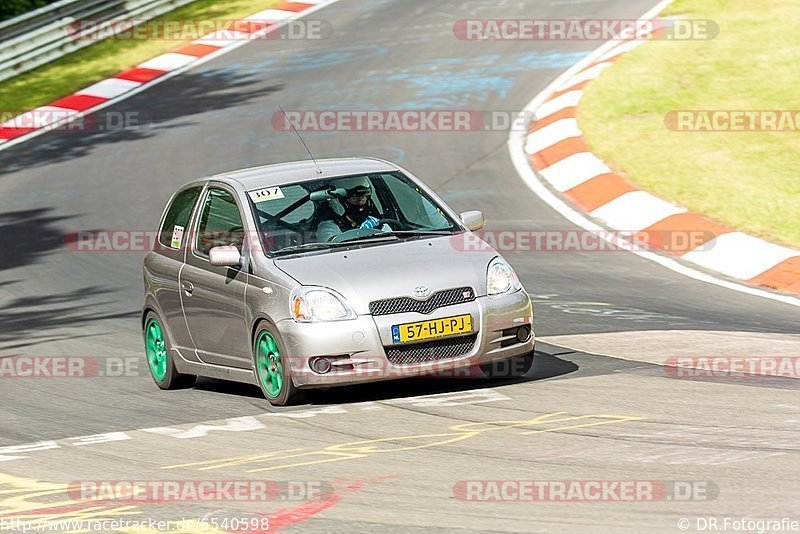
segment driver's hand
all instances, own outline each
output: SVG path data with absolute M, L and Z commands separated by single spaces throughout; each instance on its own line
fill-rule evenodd
M 369 216 L 360 226 L 361 229 L 374 229 L 380 226 L 380 220 L 372 216 Z

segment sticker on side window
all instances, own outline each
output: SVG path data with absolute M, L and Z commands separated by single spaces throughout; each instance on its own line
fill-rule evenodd
M 268 201 L 272 200 L 281 199 L 285 198 L 283 193 L 279 187 L 271 187 L 253 191 L 249 191 L 248 194 L 254 203 L 259 203 Z
M 171 241 L 171 247 L 177 249 L 181 248 L 185 227 L 179 225 L 175 225 L 173 231 Z

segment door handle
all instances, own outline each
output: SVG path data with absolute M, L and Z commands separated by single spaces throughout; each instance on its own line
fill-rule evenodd
M 184 292 L 187 296 L 191 296 L 194 289 L 194 285 L 190 282 L 183 282 L 182 281 L 181 286 Z

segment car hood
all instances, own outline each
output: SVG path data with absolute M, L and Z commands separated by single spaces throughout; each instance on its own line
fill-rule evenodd
M 486 275 L 488 264 L 498 254 L 495 250 L 481 242 L 481 247 L 464 247 L 463 233 L 459 235 L 401 241 L 355 249 L 275 259 L 275 265 L 303 285 L 316 285 L 331 288 L 343 295 L 360 315 L 369 313 L 369 303 L 375 300 L 404 296 L 413 296 L 413 289 L 419 286 L 426 286 L 432 294 L 443 289 L 471 286 L 479 297 L 486 294 Z M 477 240 L 477 236 L 470 234 L 471 241 Z

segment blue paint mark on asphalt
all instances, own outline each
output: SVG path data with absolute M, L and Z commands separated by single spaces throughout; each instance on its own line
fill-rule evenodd
M 452 107 L 461 107 L 466 104 L 467 99 L 482 95 L 494 95 L 499 98 L 506 98 L 509 91 L 513 85 L 513 80 L 506 77 L 496 76 L 488 76 L 484 74 L 468 72 L 462 72 L 456 76 L 424 75 L 402 74 L 389 76 L 386 81 L 393 82 L 402 81 L 411 89 L 416 91 L 417 100 L 407 101 L 397 107 L 402 108 L 426 109 Z
M 516 80 L 514 74 L 534 70 L 567 68 L 585 56 L 585 52 L 568 53 L 556 52 L 527 52 L 514 55 L 487 54 L 478 56 L 436 58 L 413 65 L 401 67 L 395 66 L 390 70 L 353 80 L 345 86 L 338 86 L 329 81 L 313 82 L 308 85 L 311 90 L 306 94 L 318 94 L 325 104 L 315 105 L 315 109 L 371 109 L 388 94 L 404 94 L 395 90 L 399 84 L 405 87 L 412 98 L 396 103 L 382 106 L 394 109 L 458 109 L 495 99 L 506 99 Z M 390 86 L 394 91 L 387 91 Z
M 208 67 L 198 70 L 199 75 L 205 77 L 226 77 L 232 79 L 240 79 L 247 76 L 255 76 L 267 80 L 278 75 L 304 71 L 329 68 L 355 61 L 363 61 L 382 55 L 388 50 L 384 47 L 369 45 L 331 48 L 303 51 L 294 51 L 290 53 L 282 54 L 267 50 L 251 56 L 250 60 L 237 62 L 221 68 L 217 67 Z
M 307 154 L 293 132 L 278 132 L 274 135 L 265 136 L 252 131 L 247 133 L 244 140 L 248 146 L 254 146 L 258 148 L 257 156 L 247 156 L 242 158 L 212 161 L 203 169 L 202 174 L 211 175 L 235 169 L 282 162 L 307 159 Z M 352 152 L 342 152 L 340 148 L 323 149 L 326 145 L 324 138 L 336 137 L 342 134 L 335 132 L 304 132 L 303 137 L 317 158 L 340 157 L 362 157 L 366 155 L 378 157 L 400 165 L 406 158 L 406 151 L 401 147 L 389 145 L 365 145 Z M 206 142 L 219 146 L 231 145 L 241 147 L 243 140 L 235 136 L 210 139 Z
M 355 77 L 345 84 L 320 76 L 319 80 L 295 86 L 291 92 L 280 92 L 281 103 L 288 109 L 325 110 L 401 109 L 478 109 L 487 103 L 507 99 L 520 73 L 544 69 L 563 69 L 575 63 L 584 56 L 584 52 L 566 53 L 553 51 L 430 58 L 411 65 L 387 65 L 379 58 L 387 52 L 386 47 L 352 46 L 279 55 L 266 58 L 255 56 L 246 61 L 218 69 L 210 69 L 201 74 L 243 82 L 261 79 L 280 86 L 282 74 L 330 67 L 356 61 L 364 65 L 362 77 Z M 249 130 L 246 142 L 255 146 L 270 160 L 275 160 L 275 143 L 291 142 L 291 136 L 270 136 L 271 118 L 277 111 L 277 101 L 274 106 L 229 108 L 213 117 L 218 124 L 242 121 L 263 120 L 263 129 Z M 400 158 L 393 161 L 402 161 L 406 154 L 396 154 Z M 216 138 L 215 143 L 226 142 Z M 377 58 L 378 62 L 368 61 Z
M 378 145 L 374 146 L 366 146 L 360 149 L 362 155 L 369 155 L 372 157 L 377 157 L 399 165 L 406 159 L 406 151 L 400 147 L 383 145 Z M 387 152 L 389 154 L 383 154 L 383 152 Z

